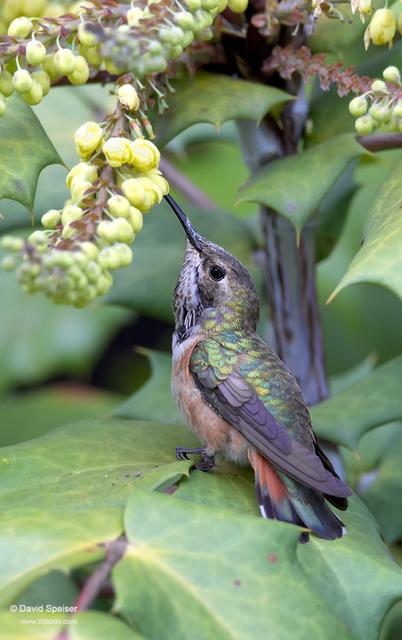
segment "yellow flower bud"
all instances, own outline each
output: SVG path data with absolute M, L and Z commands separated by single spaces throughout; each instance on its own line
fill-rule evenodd
M 81 44 L 79 48 L 80 52 L 85 58 L 89 64 L 91 64 L 95 68 L 99 68 L 102 62 L 102 58 L 100 54 L 98 46 L 92 47 L 87 47 Z
M 358 12 L 364 15 L 369 15 L 372 11 L 372 0 L 358 0 L 357 8 Z
M 158 167 L 160 159 L 160 153 L 157 147 L 149 140 L 138 138 L 131 143 L 132 161 L 133 166 L 140 171 L 149 171 Z
M 86 29 L 85 23 L 81 22 L 78 27 L 78 36 L 80 41 L 84 46 L 91 47 L 95 46 L 99 43 L 96 35 Z
M 83 85 L 88 81 L 90 73 L 89 67 L 87 61 L 84 56 L 81 55 L 76 57 L 76 65 L 75 69 L 72 73 L 67 76 L 70 83 L 76 86 Z
M 152 208 L 156 203 L 160 202 L 162 195 L 157 186 L 150 180 L 144 177 L 133 178 L 123 181 L 121 187 L 124 194 L 133 206 L 139 209 L 140 211 L 145 212 Z
M 7 97 L 11 96 L 14 90 L 13 79 L 12 75 L 8 72 L 8 71 L 4 70 L 0 73 L 0 93 Z
M 32 78 L 29 72 L 24 69 L 20 69 L 15 72 L 13 76 L 13 84 L 15 89 L 20 93 L 24 93 L 28 91 L 32 88 L 33 82 Z
M 248 0 L 229 0 L 228 3 L 228 7 L 235 13 L 243 13 L 246 9 L 248 5 Z
M 129 216 L 130 208 L 130 204 L 128 200 L 124 197 L 120 195 L 115 194 L 109 198 L 107 203 L 108 209 L 111 215 L 115 217 L 122 217 L 126 218 Z
M 29 64 L 34 65 L 38 65 L 42 63 L 46 57 L 46 48 L 41 42 L 36 40 L 31 40 L 26 46 L 26 59 Z
M 396 30 L 396 21 L 393 12 L 388 9 L 385 8 L 376 10 L 371 20 L 369 27 L 369 33 L 374 45 L 381 45 L 389 43 L 392 43 Z
M 43 93 L 42 88 L 40 83 L 35 80 L 32 80 L 32 85 L 30 90 L 26 92 L 21 93 L 21 96 L 27 104 L 32 105 L 37 105 L 42 101 L 43 97 Z
M 76 64 L 76 58 L 71 50 L 66 48 L 60 48 L 54 55 L 54 64 L 57 71 L 62 75 L 66 75 L 71 74 L 75 70 Z
M 128 220 L 133 229 L 134 233 L 137 234 L 142 229 L 143 225 L 143 214 L 136 208 L 130 205 Z
M 100 126 L 95 122 L 90 121 L 82 125 L 75 133 L 74 138 L 78 154 L 79 154 L 81 158 L 85 160 L 89 159 L 94 152 L 98 149 L 102 142 L 102 138 L 103 132 Z
M 55 65 L 54 59 L 54 55 L 52 54 L 47 54 L 44 61 L 43 60 L 42 66 L 43 70 L 47 73 L 51 81 L 55 81 L 59 79 L 61 75 Z
M 384 81 L 380 80 L 374 80 L 371 85 L 371 90 L 376 94 L 381 95 L 385 95 L 389 92 L 386 85 Z
M 133 7 L 127 13 L 127 22 L 129 26 L 138 26 L 140 19 L 144 16 L 144 12 L 142 9 Z
M 83 215 L 83 210 L 77 205 L 72 204 L 64 207 L 64 208 L 61 214 L 61 221 L 63 225 L 67 225 L 72 222 L 74 222 L 81 219 Z
M 27 18 L 23 16 L 15 19 L 11 22 L 8 28 L 8 36 L 13 37 L 24 38 L 28 37 L 31 33 L 33 28 L 32 21 Z
M 140 104 L 140 100 L 137 93 L 135 89 L 132 85 L 128 84 L 123 84 L 125 85 L 120 86 L 117 93 L 119 102 L 125 107 L 129 109 L 134 111 L 139 109 Z
M 383 72 L 383 76 L 386 81 L 392 84 L 399 86 L 401 85 L 401 78 L 400 73 L 398 68 L 394 66 L 388 66 Z
M 59 210 L 51 209 L 42 216 L 41 221 L 42 225 L 46 228 L 50 228 L 51 229 L 55 228 L 57 224 L 59 224 L 61 217 L 61 213 Z
M 82 181 L 80 177 L 76 176 L 72 181 L 71 186 L 71 195 L 73 203 L 77 203 L 81 202 L 84 197 L 86 193 L 92 186 L 91 182 L 87 181 Z
M 98 178 L 98 174 L 95 166 L 88 163 L 82 162 L 72 167 L 66 178 L 66 184 L 69 189 L 72 184 L 73 178 L 79 177 L 83 181 L 88 181 L 92 183 Z
M 108 163 L 112 167 L 118 167 L 126 163 L 131 163 L 133 160 L 133 156 L 130 143 L 126 138 L 112 137 L 105 142 L 102 149 Z
M 145 173 L 144 176 L 148 178 L 158 187 L 161 192 L 163 196 L 168 194 L 170 189 L 168 181 L 164 178 L 159 170 L 155 169 Z
M 32 77 L 33 81 L 35 81 L 39 83 L 42 89 L 43 96 L 49 95 L 48 94 L 50 90 L 50 80 L 49 75 L 45 72 L 47 71 L 39 70 L 32 73 Z

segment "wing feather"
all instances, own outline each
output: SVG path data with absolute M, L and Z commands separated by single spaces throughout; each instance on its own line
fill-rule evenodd
M 320 457 L 316 454 L 313 443 L 311 449 L 290 436 L 286 426 L 278 422 L 257 394 L 255 390 L 244 378 L 238 368 L 233 368 L 223 380 L 210 364 L 206 366 L 203 358 L 204 367 L 196 366 L 191 369 L 195 381 L 205 399 L 213 408 L 220 415 L 237 430 L 264 456 L 279 470 L 305 485 L 330 496 L 345 497 L 352 494 L 350 488 L 330 469 L 325 467 Z

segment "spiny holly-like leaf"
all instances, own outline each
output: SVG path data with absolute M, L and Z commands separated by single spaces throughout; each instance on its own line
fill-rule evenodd
M 125 529 L 132 545 L 113 571 L 113 579 L 117 594 L 116 608 L 130 623 L 134 623 L 147 638 L 161 640 L 185 640 L 191 628 L 191 639 L 198 640 L 209 637 L 224 640 L 271 637 L 279 640 L 298 639 L 377 640 L 384 613 L 402 595 L 402 572 L 393 561 L 381 540 L 374 520 L 362 503 L 355 497 L 345 519 L 350 533 L 341 540 L 331 542 L 314 539 L 302 548 L 298 543 L 298 530 L 291 525 L 261 519 L 258 515 L 226 508 L 225 475 L 221 474 L 221 504 L 217 506 L 192 501 L 189 496 L 184 500 L 160 494 L 132 493 L 125 513 Z M 363 570 L 365 589 L 360 588 Z
M 8 516 L 0 519 L 0 603 L 5 604 L 11 601 L 36 578 L 51 569 L 76 566 L 92 559 L 92 552 L 100 542 L 114 538 L 121 533 L 123 509 L 131 488 L 136 484 L 150 491 L 175 482 L 188 471 L 191 463 L 180 463 L 175 460 L 175 444 L 192 445 L 193 439 L 185 427 L 165 426 L 150 422 L 119 421 L 110 419 L 83 422 L 61 428 L 36 440 L 0 449 L 0 511 Z
M 299 154 L 283 158 L 269 164 L 241 188 L 239 193 L 238 202 L 257 202 L 273 209 L 288 219 L 299 234 L 307 221 L 314 213 L 322 200 L 352 160 L 365 153 L 363 147 L 357 143 L 354 134 L 346 134 L 334 138 L 329 141 L 311 148 Z
M 114 285 L 107 297 L 109 302 L 133 308 L 146 315 L 152 316 L 169 322 L 173 322 L 172 301 L 172 293 L 183 261 L 185 244 L 185 235 L 176 218 L 165 202 L 155 208 L 146 220 L 143 229 L 136 240 L 135 259 L 131 267 L 117 271 Z M 223 211 L 209 212 L 197 210 L 192 207 L 185 207 L 186 212 L 197 230 L 209 239 L 225 248 L 236 256 L 247 266 L 252 265 L 252 253 L 256 246 L 256 241 L 247 223 Z
M 369 213 L 362 246 L 349 266 L 346 273 L 336 288 L 330 299 L 347 286 L 363 282 L 371 282 L 387 287 L 402 299 L 402 214 L 402 159 L 397 164 L 389 177 L 379 190 Z
M 153 420 L 171 424 L 183 424 L 183 420 L 173 399 L 170 388 L 170 375 L 172 363 L 171 355 L 166 353 L 145 349 L 139 351 L 147 356 L 149 360 L 151 368 L 151 376 L 144 386 L 121 405 L 115 409 L 113 413 L 116 417 L 136 419 Z
M 314 428 L 319 435 L 339 444 L 342 444 L 352 449 L 356 446 L 363 434 L 376 427 L 402 418 L 402 397 L 401 390 L 402 368 L 402 355 L 373 370 L 374 371 L 364 378 L 353 384 L 346 390 L 312 408 L 312 416 Z
M 0 137 L 1 141 L 0 158 L 0 199 L 8 198 L 21 203 L 29 209 L 33 208 L 37 182 L 40 173 L 43 168 L 51 164 L 63 164 L 62 160 L 30 107 L 23 102 L 18 96 L 13 96 L 9 102 L 6 114 L 0 120 Z
M 256 83 L 233 78 L 223 75 L 201 72 L 193 78 L 188 78 L 174 83 L 175 93 L 169 96 L 169 108 L 163 117 L 159 117 L 155 125 L 155 131 L 158 141 L 161 146 L 165 145 L 178 134 L 189 127 L 200 122 L 213 124 L 218 129 L 227 121 L 239 119 L 249 119 L 260 122 L 267 112 L 274 107 L 292 99 L 290 95 L 276 88 Z

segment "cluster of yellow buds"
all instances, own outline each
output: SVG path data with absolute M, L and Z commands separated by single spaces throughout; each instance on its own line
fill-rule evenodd
M 41 217 L 43 229 L 33 232 L 26 241 L 7 235 L 2 241 L 3 248 L 14 253 L 3 258 L 3 267 L 9 270 L 17 267 L 17 277 L 26 293 L 42 292 L 58 304 L 71 304 L 78 307 L 85 306 L 98 296 L 105 294 L 113 283 L 112 271 L 130 264 L 133 257 L 131 245 L 143 225 L 143 216 L 169 192 L 169 185 L 159 170 L 160 152 L 150 140 L 140 137 L 132 139 L 124 127 L 125 122 L 131 124 L 134 120 L 129 114 L 140 107 L 140 98 L 132 85 L 126 84 L 117 89 L 118 104 L 116 110 L 123 120 L 119 128 L 120 135 L 114 135 L 113 127 L 115 122 L 113 117 L 103 126 L 95 122 L 86 122 L 74 133 L 76 148 L 81 161 L 71 169 L 65 180 L 71 195 L 61 210 L 50 210 Z
M 356 130 L 359 135 L 368 135 L 378 129 L 382 129 L 386 131 L 391 131 L 402 132 L 402 98 L 401 77 L 398 68 L 394 66 L 389 66 L 383 72 L 383 80 L 379 79 L 373 81 L 370 91 L 353 99 L 349 104 L 349 111 L 356 118 L 355 125 Z

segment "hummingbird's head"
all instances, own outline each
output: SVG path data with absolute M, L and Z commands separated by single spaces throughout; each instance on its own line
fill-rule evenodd
M 208 323 L 208 328 L 213 330 L 214 324 L 219 328 L 255 330 L 259 315 L 259 302 L 254 284 L 247 269 L 232 255 L 217 245 L 207 240 L 194 229 L 187 217 L 171 196 L 166 196 L 166 200 L 175 212 L 181 223 L 187 236 L 187 242 L 184 260 L 174 292 L 173 301 L 176 325 L 175 329 L 179 340 L 183 340 L 189 335 L 191 328 L 204 321 Z

